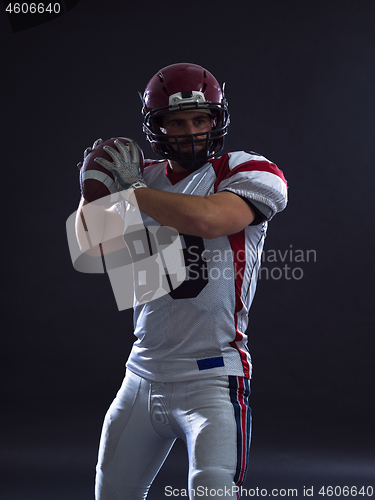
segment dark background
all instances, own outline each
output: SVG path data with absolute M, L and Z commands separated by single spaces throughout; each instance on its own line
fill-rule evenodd
M 287 209 L 271 222 L 265 250 L 316 252 L 309 262 L 296 262 L 295 257 L 264 263 L 270 274 L 261 278 L 250 315 L 249 344 L 255 369 L 252 383 L 253 439 L 246 488 L 298 488 L 298 496 L 313 485 L 315 499 L 321 486 L 375 486 L 373 268 L 375 116 L 375 4 L 374 0 L 183 2 L 82 1 L 53 21 L 17 31 L 5 13 L 0 15 L 1 44 L 2 138 L 1 154 L 3 205 L 2 214 L 2 338 L 1 361 L 0 498 L 10 500 L 92 500 L 97 449 L 103 417 L 123 378 L 124 365 L 133 340 L 131 311 L 118 312 L 107 275 L 78 274 L 71 265 L 64 222 L 76 209 L 80 197 L 76 164 L 84 151 L 97 137 L 129 136 L 139 142 L 148 157 L 153 155 L 142 134 L 139 96 L 152 75 L 162 67 L 175 62 L 192 62 L 203 65 L 224 83 L 232 119 L 226 150 L 255 150 L 278 164 L 288 179 L 290 200 Z M 164 486 L 186 487 L 186 454 L 182 445 L 177 444 L 151 489 L 149 500 L 164 499 Z M 272 269 L 287 266 L 296 273 L 293 280 Z

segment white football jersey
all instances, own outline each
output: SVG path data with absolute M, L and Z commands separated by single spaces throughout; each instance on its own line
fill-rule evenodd
M 149 302 L 135 306 L 134 313 L 135 341 L 126 365 L 133 372 L 145 378 L 162 382 L 170 382 L 222 375 L 244 376 L 251 379 L 251 358 L 247 348 L 248 313 L 254 296 L 267 225 L 267 221 L 255 225 L 251 225 L 236 234 L 210 239 L 180 234 L 186 273 L 185 281 L 170 293 Z M 285 208 L 287 201 L 287 185 L 282 172 L 272 163 L 260 155 L 241 151 L 228 153 L 219 158 L 211 160 L 195 172 L 173 173 L 166 161 L 148 161 L 145 166 L 144 177 L 147 186 L 169 192 L 206 196 L 222 191 L 230 191 L 250 201 L 260 202 L 272 210 L 269 220 L 278 212 Z M 159 225 L 145 214 L 141 214 L 146 227 Z M 118 204 L 119 213 L 125 218 L 125 204 Z

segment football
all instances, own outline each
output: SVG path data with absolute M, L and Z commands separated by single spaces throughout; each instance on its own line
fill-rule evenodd
M 118 151 L 114 143 L 116 139 L 120 140 L 125 146 L 129 143 L 129 139 L 121 137 L 116 137 L 104 141 L 97 145 L 85 158 L 80 173 L 81 193 L 86 201 L 91 202 L 98 200 L 119 191 L 114 180 L 114 174 L 94 161 L 97 157 L 113 162 L 112 157 L 104 150 L 104 146 L 109 146 Z M 140 164 L 141 172 L 143 172 L 144 162 L 143 152 L 137 143 L 133 141 L 137 147 L 140 154 Z

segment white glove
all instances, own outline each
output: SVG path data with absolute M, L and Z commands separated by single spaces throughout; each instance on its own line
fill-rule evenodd
M 141 170 L 141 162 L 142 160 L 137 145 L 130 139 L 126 139 L 129 143 L 125 146 L 120 140 L 115 140 L 114 144 L 117 146 L 118 151 L 111 147 L 107 146 L 103 148 L 113 159 L 113 163 L 101 158 L 95 158 L 94 161 L 114 174 L 116 183 L 120 190 L 126 190 L 132 187 L 146 187 Z

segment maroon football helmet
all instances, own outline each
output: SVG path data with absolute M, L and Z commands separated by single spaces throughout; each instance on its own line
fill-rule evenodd
M 161 156 L 175 161 L 185 168 L 192 170 L 199 168 L 211 158 L 219 155 L 223 149 L 224 143 L 224 137 L 227 133 L 229 124 L 229 116 L 227 104 L 223 91 L 214 76 L 202 67 L 194 64 L 184 63 L 178 63 L 163 68 L 154 75 L 146 87 L 142 98 L 143 106 L 142 112 L 144 117 L 143 130 L 154 151 Z M 161 117 L 168 113 L 195 109 L 204 110 L 212 115 L 212 128 L 209 132 L 185 135 L 166 135 L 160 129 Z M 192 144 L 191 153 L 183 152 L 180 146 L 184 144 Z M 206 147 L 198 152 L 194 145 L 204 142 Z M 172 149 L 172 144 L 178 147 Z

